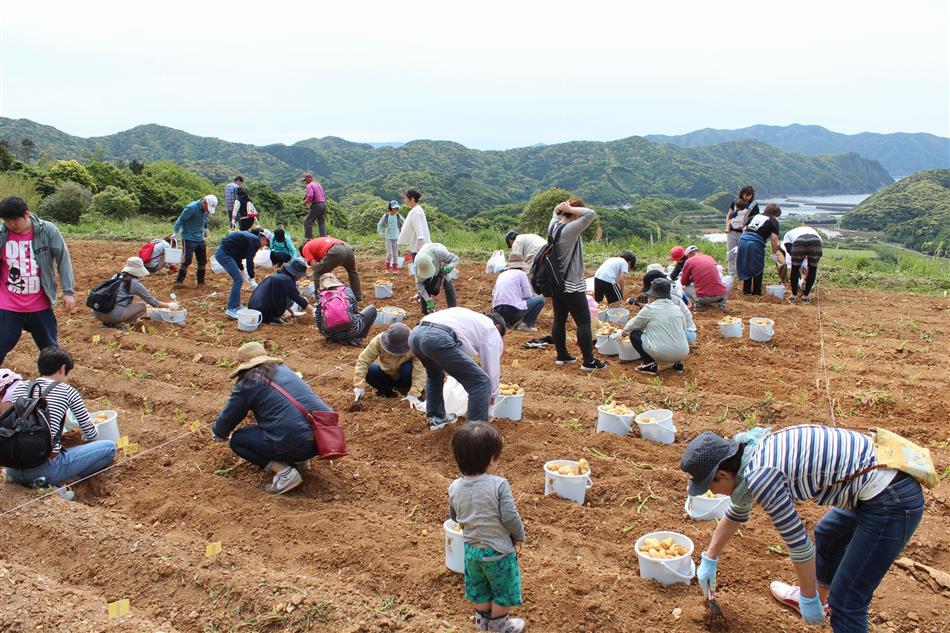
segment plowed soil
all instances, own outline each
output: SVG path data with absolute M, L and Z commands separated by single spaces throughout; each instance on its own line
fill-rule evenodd
M 184 327 L 148 321 L 133 331 L 103 330 L 84 308 L 60 320 L 60 341 L 77 359 L 72 378 L 92 410 L 117 409 L 122 432 L 142 452 L 77 488 L 74 503 L 52 496 L 0 517 L 0 631 L 473 631 L 461 577 L 444 568 L 442 523 L 447 513 L 447 485 L 458 475 L 449 449 L 452 427 L 433 434 L 404 401 L 370 397 L 363 412 L 342 414 L 352 455 L 334 463 L 314 463 L 302 487 L 280 499 L 262 492 L 269 477 L 211 440 L 207 428 L 190 434 L 191 424 L 212 422 L 232 388 L 228 376 L 238 344 L 256 338 L 303 375 L 325 401 L 344 412 L 352 397 L 352 366 L 359 349 L 325 343 L 309 319 L 247 335 L 223 314 L 230 279 L 213 274 L 209 289 L 197 290 L 192 275 L 178 295 L 189 312 Z M 684 517 L 685 476 L 677 468 L 684 443 L 704 429 L 732 435 L 752 423 L 779 427 L 809 421 L 831 424 L 831 406 L 838 426 L 857 429 L 883 425 L 931 448 L 941 471 L 950 463 L 949 300 L 860 290 L 819 290 L 831 405 L 826 395 L 818 307 L 732 297 L 731 314 L 775 319 L 776 335 L 768 344 L 719 337 L 716 309 L 696 314 L 699 336 L 682 375 L 667 371 L 652 380 L 613 358 L 607 370 L 590 376 L 575 368 L 555 368 L 552 351 L 520 349 L 532 335 L 515 331 L 507 336 L 502 379 L 526 388 L 523 422 L 498 421 L 507 442 L 499 472 L 511 482 L 529 537 L 521 553 L 526 605 L 517 611 L 534 631 L 701 631 L 704 601 L 696 585 L 665 587 L 640 578 L 632 543 L 649 530 L 675 530 L 692 537 L 699 552 L 707 543 L 715 524 Z M 767 594 L 770 579 L 794 580 L 794 569 L 779 548 L 781 540 L 763 512 L 756 512 L 721 561 L 719 600 L 734 632 L 802 631 L 799 617 L 781 608 Z M 873 631 L 946 631 L 949 593 L 894 567 L 870 605 Z M 637 410 L 670 407 L 679 430 L 674 446 L 594 432 L 597 406 L 609 396 Z M 942 570 L 950 570 L 950 480 L 927 492 L 927 513 L 904 556 Z M 583 506 L 543 494 L 542 464 L 549 459 L 589 459 L 594 483 Z M 71 244 L 80 296 L 135 253 L 128 243 L 79 242 Z M 458 287 L 461 304 L 481 311 L 489 307 L 493 278 L 475 264 L 463 265 Z M 418 322 L 409 275 L 395 274 L 395 299 L 379 302 L 409 309 L 408 325 Z M 36 350 L 26 335 L 6 363 L 32 376 Z M 9 484 L 0 486 L 0 513 L 37 497 L 32 490 Z M 376 258 L 361 262 L 365 289 L 384 275 Z M 106 604 L 124 598 L 130 599 L 130 615 L 108 620 Z M 163 298 L 172 290 L 170 276 L 151 276 L 146 285 Z M 811 503 L 799 507 L 810 529 L 825 511 Z M 214 559 L 205 558 L 205 546 L 221 540 L 224 551 Z M 539 320 L 542 333 L 551 323 L 547 307 Z

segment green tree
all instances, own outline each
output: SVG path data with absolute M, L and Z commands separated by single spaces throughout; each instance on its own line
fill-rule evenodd
M 67 181 L 58 185 L 53 193 L 43 199 L 39 206 L 38 213 L 42 218 L 72 224 L 78 223 L 83 213 L 87 210 L 91 203 L 92 195 L 90 191 L 81 185 L 71 181 Z
M 51 195 L 61 183 L 73 182 L 90 191 L 96 190 L 96 182 L 92 175 L 87 168 L 76 160 L 60 160 L 51 166 L 45 173 L 38 184 L 38 190 L 45 195 Z
M 139 202 L 140 212 L 161 217 L 169 217 L 180 212 L 183 207 L 178 205 L 178 197 L 174 188 L 166 183 L 159 182 L 149 176 L 142 174 L 132 176 L 132 189 Z
M 262 182 L 255 182 L 245 187 L 248 194 L 254 203 L 259 212 L 265 212 L 276 216 L 281 215 L 284 209 L 284 201 L 273 189 L 269 184 Z
M 135 175 L 141 175 L 145 167 L 144 163 L 136 159 L 129 160 L 129 170 Z
M 174 192 L 176 199 L 176 205 L 179 210 L 189 203 L 218 190 L 211 181 L 181 166 L 169 161 L 157 161 L 144 166 L 143 175 L 149 177 L 156 182 L 167 186 L 168 190 Z
M 131 218 L 139 209 L 139 200 L 132 194 L 125 190 L 115 186 L 109 185 L 93 196 L 91 204 L 90 211 L 109 217 L 121 219 Z
M 519 225 L 522 231 L 536 233 L 545 237 L 555 207 L 561 202 L 574 196 L 565 189 L 553 188 L 535 195 L 525 206 L 519 218 Z M 596 220 L 584 233 L 583 237 L 587 240 L 596 239 L 598 234 L 599 226 Z
M 35 154 L 36 148 L 35 143 L 30 137 L 26 137 L 21 140 L 20 147 L 25 162 L 29 163 Z
M 4 140 L 0 139 L 0 172 L 5 171 L 15 171 L 23 164 L 17 160 L 15 155 L 9 150 L 7 142 Z
M 97 190 L 101 191 L 110 186 L 117 187 L 128 192 L 133 192 L 132 175 L 130 171 L 118 167 L 110 163 L 97 160 L 87 165 L 87 169 L 95 181 Z

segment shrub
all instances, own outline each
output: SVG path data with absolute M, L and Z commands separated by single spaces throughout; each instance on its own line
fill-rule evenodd
M 266 212 L 278 216 L 284 209 L 284 200 L 267 183 L 259 182 L 254 182 L 247 186 L 246 189 L 255 206 L 259 212 Z M 226 214 L 228 209 L 224 209 Z
M 532 232 L 546 237 L 548 226 L 552 217 L 553 211 L 557 204 L 572 197 L 571 193 L 563 189 L 552 188 L 534 196 L 527 204 L 519 217 L 519 227 L 524 232 Z M 582 234 L 585 240 L 596 239 L 598 232 L 598 222 L 596 221 Z
M 49 195 L 53 193 L 59 185 L 69 181 L 73 182 L 90 191 L 96 190 L 96 182 L 92 175 L 86 167 L 77 161 L 73 160 L 60 160 L 48 169 L 41 185 L 40 192 Z
M 183 207 L 178 206 L 177 196 L 174 188 L 166 183 L 159 182 L 149 176 L 143 174 L 132 176 L 132 189 L 139 202 L 140 212 L 162 217 L 168 217 L 180 212 Z
M 121 219 L 126 219 L 135 215 L 139 208 L 139 202 L 135 195 L 115 186 L 110 185 L 93 196 L 90 210 L 103 216 Z
M 40 204 L 41 198 L 36 189 L 36 179 L 23 172 L 4 172 L 0 171 L 0 199 L 10 196 L 17 196 L 23 198 L 30 209 L 38 209 Z
M 95 160 L 86 167 L 95 181 L 97 190 L 102 191 L 107 187 L 112 186 L 120 188 L 128 192 L 134 191 L 130 172 L 107 162 Z
M 78 223 L 82 214 L 87 210 L 91 203 L 92 195 L 88 189 L 74 182 L 68 181 L 56 187 L 55 191 L 44 199 L 39 206 L 38 213 L 42 218 L 72 224 Z

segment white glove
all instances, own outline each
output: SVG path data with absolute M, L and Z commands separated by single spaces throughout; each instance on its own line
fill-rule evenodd
M 425 402 L 420 400 L 417 396 L 410 395 L 403 399 L 407 401 L 412 409 L 423 412 L 425 411 Z
M 354 395 L 354 400 L 356 401 L 360 400 L 363 395 L 366 391 L 362 388 L 358 388 L 358 387 L 353 389 Z
M 170 302 L 168 305 L 170 310 L 178 310 L 180 305 L 176 302 Z

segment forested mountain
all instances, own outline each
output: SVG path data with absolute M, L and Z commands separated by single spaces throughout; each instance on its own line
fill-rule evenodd
M 278 189 L 295 185 L 302 170 L 314 171 L 334 198 L 355 193 L 368 193 L 389 200 L 411 186 L 422 190 L 427 200 L 452 215 L 466 215 L 483 208 L 528 200 L 533 194 L 553 186 L 569 189 L 593 204 L 612 205 L 628 203 L 648 195 L 669 195 L 700 199 L 719 191 L 733 191 L 746 182 L 754 183 L 760 195 L 857 193 L 875 190 L 892 182 L 882 165 L 852 153 L 810 157 L 787 152 L 760 142 L 744 141 L 688 149 L 635 137 L 608 142 L 574 142 L 497 151 L 477 151 L 452 142 L 420 140 L 393 147 L 350 142 L 336 137 L 312 138 L 290 145 L 256 146 L 197 136 L 159 125 L 143 125 L 114 135 L 81 139 L 25 119 L 0 119 L 0 137 L 15 150 L 25 137 L 34 142 L 33 159 L 83 159 L 95 152 L 110 161 L 175 161 L 218 183 L 240 173 L 253 180 L 265 180 Z
M 855 152 L 861 156 L 879 161 L 895 179 L 920 170 L 950 167 L 950 139 L 925 133 L 901 133 L 881 134 L 868 132 L 850 135 L 834 132 L 820 126 L 795 124 L 786 126 L 759 125 L 733 130 L 707 128 L 676 136 L 658 135 L 649 135 L 644 138 L 685 147 L 706 146 L 747 139 L 762 141 L 786 151 L 809 155 Z
M 842 218 L 842 226 L 846 228 L 879 230 L 907 247 L 927 253 L 946 254 L 950 245 L 950 169 L 921 171 L 901 180 L 869 197 Z

